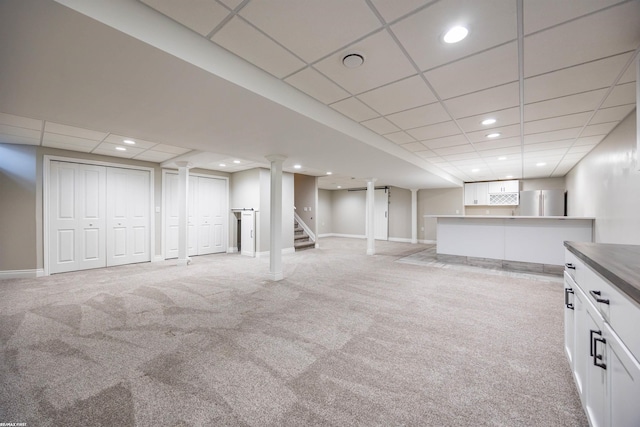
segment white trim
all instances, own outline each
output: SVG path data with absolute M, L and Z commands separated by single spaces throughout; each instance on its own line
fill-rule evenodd
M 50 275 L 49 268 L 49 233 L 50 223 L 49 225 L 50 214 L 49 209 L 50 161 L 56 161 L 74 163 L 134 170 L 147 171 L 150 173 L 149 180 L 149 211 L 150 209 L 149 224 L 150 229 L 149 236 L 149 246 L 150 262 L 156 256 L 155 249 L 155 169 L 150 167 L 130 165 L 104 161 L 74 158 L 70 157 L 50 155 L 43 155 L 43 185 L 42 189 L 43 199 L 43 253 L 44 266 L 42 275 L 46 276 Z
M 256 250 L 255 254 L 255 258 L 262 258 L 269 257 L 270 255 L 270 251 L 266 251 L 258 252 Z M 289 254 L 295 253 L 295 247 L 290 247 L 288 248 L 283 248 L 281 253 L 284 255 Z
M 229 247 L 227 251 L 228 254 L 238 253 L 238 248 L 236 247 Z
M 417 243 L 426 244 L 436 244 L 436 240 L 427 240 L 421 239 L 417 241 L 419 242 Z
M 316 240 L 315 234 L 301 218 L 297 213 L 298 212 L 294 211 L 294 218 L 306 233 L 313 242 L 317 241 Z
M 388 241 L 393 242 L 412 243 L 412 239 L 410 238 L 403 238 L 390 237 L 389 236 Z
M 339 237 L 350 238 L 365 239 L 368 237 L 365 235 L 357 235 L 347 234 L 331 233 L 327 233 L 329 234 L 323 234 L 318 236 L 321 237 Z
M 151 261 L 152 262 L 154 263 L 163 261 L 166 259 L 161 255 L 154 255 Z
M 26 270 L 10 270 L 0 271 L 0 280 L 11 279 L 36 278 L 44 276 L 44 269 L 28 269 Z

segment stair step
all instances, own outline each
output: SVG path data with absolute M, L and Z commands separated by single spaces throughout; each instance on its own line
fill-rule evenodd
M 294 241 L 299 242 L 297 241 L 302 241 L 309 240 L 309 236 L 305 234 L 301 235 L 294 235 Z
M 301 250 L 315 248 L 315 242 L 308 241 L 306 242 L 296 242 L 294 243 L 294 247 L 296 251 Z

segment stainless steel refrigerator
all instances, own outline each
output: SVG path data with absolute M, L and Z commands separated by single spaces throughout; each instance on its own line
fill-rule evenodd
M 519 208 L 520 216 L 565 216 L 565 190 L 535 190 L 533 191 L 521 191 Z

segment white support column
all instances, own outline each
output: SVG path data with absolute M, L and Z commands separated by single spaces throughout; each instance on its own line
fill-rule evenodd
M 185 266 L 189 264 L 191 260 L 188 256 L 188 242 L 187 238 L 188 230 L 188 191 L 189 169 L 192 165 L 188 162 L 184 161 L 175 162 L 178 167 L 179 175 L 179 195 L 178 199 L 179 203 L 178 216 L 178 255 L 177 266 Z
M 417 236 L 417 219 L 418 215 L 417 196 L 417 189 L 411 189 L 411 219 L 412 223 L 411 230 L 411 244 L 417 244 L 418 241 Z
M 270 276 L 273 281 L 278 281 L 283 279 L 282 258 L 282 171 L 283 162 L 287 157 L 280 155 L 271 155 L 265 157 L 271 162 L 270 175 Z
M 375 194 L 375 189 L 374 184 L 376 180 L 375 178 L 367 179 L 366 206 L 366 211 L 367 217 L 366 224 L 367 246 L 367 255 L 375 255 L 375 204 L 374 200 Z

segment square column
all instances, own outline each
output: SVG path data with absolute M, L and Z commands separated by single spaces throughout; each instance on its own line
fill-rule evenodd
M 417 236 L 417 219 L 418 215 L 417 213 L 418 209 L 417 202 L 417 189 L 411 189 L 411 225 L 412 223 L 411 230 L 411 243 L 416 245 L 418 241 Z
M 188 162 L 184 161 L 180 161 L 175 163 L 178 167 L 179 177 L 178 183 L 179 191 L 178 203 L 179 201 L 178 218 L 178 255 L 177 266 L 186 266 L 192 261 L 188 256 L 188 191 L 189 169 L 192 165 Z
M 283 279 L 282 258 L 282 170 L 283 162 L 287 157 L 280 155 L 271 155 L 265 157 L 271 162 L 270 173 L 270 272 L 271 280 L 278 281 Z
M 367 179 L 366 206 L 366 217 L 367 219 L 366 224 L 367 246 L 367 255 L 375 255 L 375 189 L 374 184 L 376 180 L 375 178 Z

